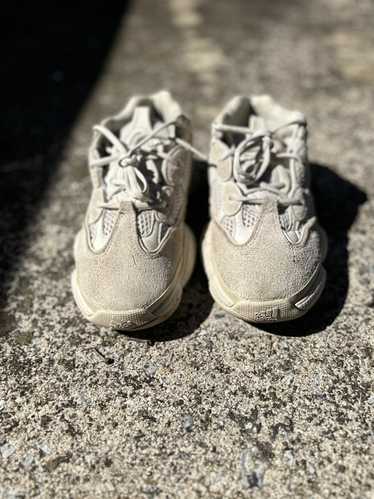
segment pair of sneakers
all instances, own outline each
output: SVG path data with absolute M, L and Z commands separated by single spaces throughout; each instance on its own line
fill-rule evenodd
M 193 234 L 184 221 L 191 173 L 192 155 L 198 152 L 191 146 L 192 134 L 190 122 L 168 92 L 164 91 L 152 95 L 133 97 L 120 113 L 104 120 L 95 127 L 88 160 L 93 189 L 83 226 L 75 239 L 74 252 L 76 267 L 72 276 L 72 287 L 75 300 L 84 317 L 95 324 L 122 330 L 135 330 L 151 327 L 169 318 L 180 304 L 183 289 L 193 271 L 196 255 L 196 245 Z M 234 97 L 224 108 L 213 123 L 209 158 L 210 208 L 211 218 L 202 241 L 202 254 L 212 296 L 222 308 L 242 319 L 255 322 L 276 322 L 298 318 L 310 309 L 320 296 L 325 284 L 326 274 L 322 265 L 327 249 L 326 238 L 316 219 L 310 187 L 310 174 L 307 162 L 307 125 L 302 113 L 287 110 L 274 102 L 269 96 Z

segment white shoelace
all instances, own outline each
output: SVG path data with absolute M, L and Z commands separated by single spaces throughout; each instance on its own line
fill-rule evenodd
M 145 207 L 155 201 L 150 195 L 148 182 L 145 176 L 138 167 L 142 159 L 156 159 L 161 158 L 165 159 L 168 155 L 164 152 L 164 148 L 174 142 L 202 159 L 207 159 L 203 155 L 190 144 L 179 137 L 163 137 L 158 135 L 164 130 L 173 125 L 177 125 L 177 121 L 173 120 L 165 123 L 154 130 L 139 141 L 136 145 L 129 147 L 124 143 L 109 129 L 103 125 L 97 125 L 92 128 L 105 137 L 112 145 L 113 153 L 107 156 L 93 160 L 90 167 L 99 168 L 110 165 L 112 162 L 116 162 L 119 167 L 123 169 L 122 182 L 112 183 L 115 188 L 108 198 L 108 202 L 101 204 L 100 207 L 111 210 L 120 210 L 119 204 L 111 202 L 115 196 L 121 192 L 125 192 L 128 199 L 136 201 Z M 142 148 L 146 144 L 152 140 L 158 139 L 151 150 Z
M 266 182 L 261 182 L 261 179 L 269 167 L 273 155 L 281 159 L 289 159 L 289 168 L 293 170 L 295 162 L 301 162 L 301 158 L 291 150 L 286 152 L 277 152 L 277 146 L 285 144 L 275 134 L 282 129 L 292 125 L 306 125 L 303 121 L 296 120 L 285 124 L 273 130 L 260 131 L 254 132 L 250 128 L 223 124 L 213 124 L 213 130 L 235 133 L 247 136 L 238 146 L 233 145 L 228 152 L 220 159 L 222 160 L 233 157 L 234 167 L 238 173 L 238 181 L 253 187 L 249 187 L 244 195 L 229 199 L 245 202 L 251 204 L 263 204 L 267 201 L 266 197 L 262 198 L 250 195 L 260 192 L 266 192 L 271 193 L 277 196 L 277 202 L 284 207 L 301 203 L 301 199 L 295 197 L 285 196 L 281 189 L 285 187 L 284 183 L 270 185 Z M 257 155 L 258 149 L 262 154 L 262 162 L 257 161 Z
M 278 204 L 286 208 L 292 205 L 302 204 L 301 198 L 284 195 L 284 183 L 270 185 L 260 180 L 270 166 L 272 156 L 282 159 L 289 159 L 289 168 L 293 171 L 295 162 L 301 162 L 301 158 L 289 147 L 287 152 L 277 152 L 277 146 L 285 144 L 275 134 L 280 130 L 292 125 L 306 125 L 303 121 L 296 120 L 285 124 L 273 130 L 252 132 L 251 128 L 217 123 L 212 125 L 213 131 L 227 132 L 241 134 L 247 137 L 237 146 L 233 145 L 228 152 L 221 159 L 233 158 L 234 166 L 239 173 L 238 181 L 248 184 L 245 194 L 230 199 L 250 204 L 263 204 L 268 201 L 266 197 L 256 197 L 251 195 L 259 192 L 275 194 Z M 125 192 L 128 199 L 136 201 L 141 205 L 147 207 L 156 201 L 150 196 L 148 180 L 137 166 L 143 158 L 150 159 L 167 158 L 164 147 L 174 142 L 192 153 L 206 163 L 207 157 L 187 142 L 178 137 L 163 137 L 159 135 L 163 130 L 178 123 L 174 120 L 165 123 L 154 130 L 139 141 L 135 146 L 129 147 L 124 143 L 109 129 L 103 125 L 97 125 L 93 128 L 106 138 L 112 145 L 113 153 L 107 156 L 96 159 L 91 162 L 91 166 L 101 168 L 115 162 L 123 169 L 123 175 L 121 183 L 112 183 L 115 188 L 111 193 L 106 203 L 102 203 L 99 207 L 111 210 L 120 210 L 119 204 L 111 202 L 118 193 Z M 151 149 L 144 149 L 143 146 L 153 139 L 158 139 Z M 257 160 L 258 148 L 262 155 L 262 162 Z

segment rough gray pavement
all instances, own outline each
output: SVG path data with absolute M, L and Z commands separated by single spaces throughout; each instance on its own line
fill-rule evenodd
M 5 131 L 13 140 L 2 147 L 0 218 L 1 257 L 0 368 L 0 498 L 247 498 L 374 498 L 373 441 L 374 215 L 374 176 L 373 159 L 374 101 L 373 2 L 369 0 L 287 0 L 280 2 L 209 0 L 139 0 L 117 15 L 118 26 L 110 24 L 110 1 L 95 26 L 96 34 L 84 35 L 88 25 L 81 11 L 81 35 L 56 29 L 67 51 L 47 58 L 50 70 L 48 85 L 34 91 L 25 108 L 7 106 Z M 174 318 L 152 331 L 133 337 L 89 325 L 80 315 L 71 297 L 72 243 L 81 222 L 90 191 L 85 159 L 93 122 L 121 107 L 132 94 L 157 90 L 170 87 L 194 119 L 196 146 L 207 149 L 210 119 L 232 94 L 270 93 L 287 106 L 305 111 L 310 123 L 310 147 L 318 212 L 329 236 L 328 284 L 320 303 L 302 321 L 260 329 L 229 316 L 211 301 L 200 262 L 184 295 L 183 303 Z M 188 219 L 198 237 L 206 220 L 207 195 L 204 169 L 196 165 Z M 40 69 L 40 56 L 31 61 L 25 58 L 24 80 L 14 82 L 15 87 L 31 85 Z M 16 43 L 31 47 L 34 40 L 26 29 Z M 115 33 L 105 38 L 106 49 L 99 52 L 104 28 Z M 91 63 L 98 51 L 102 62 L 94 67 Z M 69 27 L 77 16 L 72 9 Z M 39 112 L 44 102 L 51 106 Z

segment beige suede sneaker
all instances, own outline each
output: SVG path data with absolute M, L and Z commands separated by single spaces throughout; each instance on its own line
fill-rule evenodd
M 74 251 L 76 266 L 72 276 L 72 287 L 75 300 L 84 317 L 95 324 L 122 330 L 133 330 L 147 328 L 163 321 L 173 314 L 180 302 L 183 288 L 191 275 L 195 259 L 195 246 L 194 237 L 184 221 L 191 170 L 191 124 L 168 92 L 163 91 L 153 95 L 133 97 L 120 113 L 103 121 L 94 128 L 94 135 L 89 151 L 89 167 L 93 186 L 93 190 L 82 229 L 76 237 Z
M 298 318 L 307 312 L 317 301 L 325 285 L 326 273 L 322 265 L 327 251 L 327 239 L 316 219 L 310 185 L 310 174 L 307 159 L 307 127 L 305 118 L 301 113 L 288 110 L 275 103 L 271 97 L 265 96 L 237 97 L 230 101 L 217 118 L 213 125 L 210 158 L 209 178 L 211 192 L 210 203 L 211 219 L 203 241 L 203 256 L 211 293 L 215 299 L 224 309 L 245 320 L 256 322 L 277 322 Z

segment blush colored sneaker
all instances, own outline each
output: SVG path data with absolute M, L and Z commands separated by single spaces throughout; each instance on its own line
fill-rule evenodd
M 327 251 L 327 238 L 316 220 L 312 195 L 310 191 L 310 174 L 307 156 L 307 127 L 305 118 L 301 113 L 288 110 L 275 103 L 271 97 L 266 96 L 237 97 L 230 101 L 214 122 L 210 154 L 209 182 L 211 191 L 210 202 L 211 219 L 203 241 L 203 256 L 211 293 L 221 307 L 246 321 L 259 322 L 274 322 L 291 320 L 302 316 L 315 304 L 325 287 L 326 272 L 322 265 Z
M 93 189 L 83 226 L 75 239 L 74 254 L 76 266 L 72 276 L 72 287 L 75 300 L 84 317 L 95 324 L 121 330 L 136 330 L 150 327 L 165 320 L 173 314 L 180 302 L 183 288 L 191 275 L 195 259 L 195 243 L 193 235 L 184 222 L 191 168 L 191 128 L 189 120 L 183 116 L 181 109 L 168 92 L 163 91 L 153 95 L 133 97 L 120 113 L 103 121 L 94 128 L 94 135 L 89 151 L 89 166 Z

